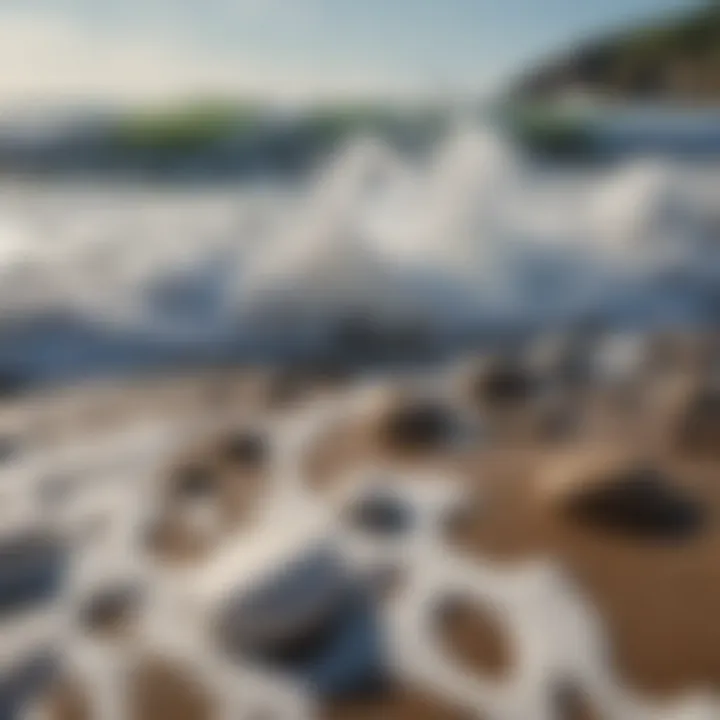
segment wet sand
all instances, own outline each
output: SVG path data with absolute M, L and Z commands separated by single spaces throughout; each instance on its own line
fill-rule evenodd
M 622 385 L 592 381 L 549 397 L 517 382 L 506 394 L 464 395 L 451 383 L 440 404 L 394 392 L 389 381 L 375 404 L 348 407 L 311 438 L 297 458 L 300 489 L 313 503 L 329 503 L 359 470 L 379 467 L 391 483 L 393 476 L 444 477 L 461 486 L 464 501 L 442 520 L 438 540 L 441 556 L 512 574 L 534 560 L 552 559 L 598 616 L 609 652 L 606 668 L 619 687 L 648 702 L 674 701 L 696 690 L 712 692 L 720 688 L 720 452 L 720 414 L 715 411 L 712 372 L 679 350 L 662 356 L 663 368 L 638 374 Z M 231 540 L 263 523 L 263 506 L 273 482 L 277 423 L 324 400 L 342 405 L 355 386 L 349 379 L 322 375 L 273 375 L 245 371 L 209 373 L 122 388 L 67 391 L 62 402 L 37 399 L 4 408 L 3 419 L 9 428 L 46 428 L 36 437 L 46 441 L 53 418 L 63 438 L 104 434 L 146 418 L 211 418 L 214 423 L 167 453 L 153 476 L 160 504 L 144 540 L 147 553 L 174 573 L 201 566 Z M 441 652 L 490 683 L 512 677 L 516 649 L 501 621 L 481 608 L 459 602 L 439 609 L 436 620 Z M 319 698 L 320 717 L 334 720 L 490 717 L 482 706 L 468 707 L 464 698 L 454 703 L 417 684 L 391 680 L 383 688 Z M 176 673 L 152 666 L 138 669 L 138 702 L 132 717 L 192 720 L 214 716 L 202 690 Z M 594 720 L 605 716 L 573 681 L 558 686 L 553 713 L 559 719 Z M 53 690 L 46 705 L 50 717 L 66 720 L 87 717 L 81 682 Z M 412 573 L 401 565 L 378 595 L 378 612 L 403 600 L 413 583 Z M 662 478 L 662 489 L 642 481 L 636 498 L 622 473 L 641 466 Z M 77 410 L 65 423 L 57 418 L 69 402 Z M 649 515 L 649 506 L 658 502 L 656 515 Z

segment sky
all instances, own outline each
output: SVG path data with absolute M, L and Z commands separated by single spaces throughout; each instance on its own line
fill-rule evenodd
M 63 99 L 141 102 L 199 94 L 245 96 L 294 101 L 333 97 L 413 97 L 441 92 L 480 95 L 494 91 L 519 71 L 585 38 L 648 19 L 678 12 L 697 4 L 696 0 L 0 0 L 0 106 L 25 101 Z

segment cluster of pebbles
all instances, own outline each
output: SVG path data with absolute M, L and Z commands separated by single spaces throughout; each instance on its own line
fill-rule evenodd
M 351 376 L 338 370 L 237 369 L 70 388 L 6 400 L 0 414 L 0 717 L 57 720 L 288 720 L 304 718 L 335 720 L 564 720 L 709 720 L 720 715 L 720 342 L 708 334 L 667 333 L 660 336 L 566 335 L 526 348 L 420 372 L 390 372 Z

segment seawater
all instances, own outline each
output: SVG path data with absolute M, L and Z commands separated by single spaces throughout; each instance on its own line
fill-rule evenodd
M 338 328 L 353 318 L 389 334 L 411 330 L 438 347 L 495 330 L 557 327 L 590 316 L 633 328 L 676 323 L 717 323 L 720 313 L 720 165 L 638 156 L 604 165 L 560 167 L 534 162 L 489 128 L 469 125 L 456 128 L 423 157 L 408 157 L 373 137 L 355 137 L 338 150 L 319 171 L 299 182 L 212 187 L 4 179 L 0 184 L 0 367 L 19 368 L 38 377 L 56 377 L 156 363 L 267 356 L 327 350 L 336 340 Z

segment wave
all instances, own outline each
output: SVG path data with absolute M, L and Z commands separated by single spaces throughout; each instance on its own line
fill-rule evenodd
M 419 337 L 436 346 L 489 329 L 542 328 L 596 315 L 629 326 L 717 321 L 720 268 L 720 186 L 717 169 L 642 158 L 612 166 L 558 169 L 534 164 L 487 128 L 460 127 L 442 141 L 430 156 L 407 158 L 376 139 L 359 136 L 342 148 L 318 174 L 291 188 L 276 186 L 216 190 L 32 185 L 8 181 L 0 205 L 0 332 L 5 339 L 0 360 L 48 374 L 146 362 L 148 357 L 252 355 L 264 352 L 321 351 L 355 336 L 356 345 L 376 339 Z

